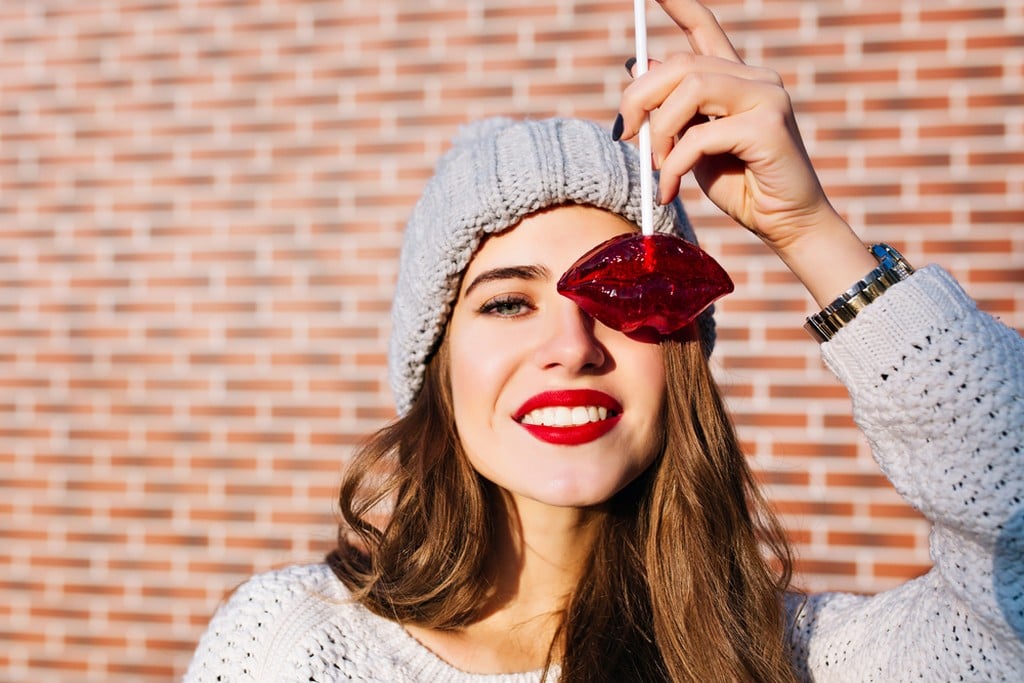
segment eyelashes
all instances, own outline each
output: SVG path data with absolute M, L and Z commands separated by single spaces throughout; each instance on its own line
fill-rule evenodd
M 506 318 L 517 318 L 532 312 L 535 308 L 531 300 L 524 296 L 516 294 L 503 294 L 489 299 L 480 306 L 478 310 L 480 314 Z

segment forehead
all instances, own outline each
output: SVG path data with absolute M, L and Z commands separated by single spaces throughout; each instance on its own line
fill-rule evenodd
M 618 215 L 604 210 L 587 206 L 569 205 L 556 207 L 529 215 L 510 229 L 486 239 L 476 252 L 465 273 L 464 282 L 469 281 L 474 275 L 490 268 L 513 265 L 539 264 L 551 269 L 556 278 L 589 249 L 616 235 L 638 230 L 634 224 Z

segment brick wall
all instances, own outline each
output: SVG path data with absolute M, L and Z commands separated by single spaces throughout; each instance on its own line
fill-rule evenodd
M 7 681 L 163 681 L 181 675 L 195 640 L 224 593 L 254 571 L 319 557 L 332 544 L 336 482 L 354 443 L 392 414 L 384 367 L 387 314 L 403 218 L 459 122 L 491 113 L 577 114 L 611 123 L 632 47 L 630 3 L 625 0 L 407 1 L 383 0 L 24 0 L 0 4 L 0 641 L 0 679 Z M 834 201 L 868 241 L 892 241 L 915 263 L 943 262 L 988 311 L 1024 328 L 1024 87 L 1024 5 L 1021 1 L 719 0 L 712 4 L 748 60 L 779 69 L 792 91 L 808 145 Z M 800 327 L 812 303 L 771 254 L 712 210 L 690 183 L 683 193 L 704 241 L 734 275 L 739 290 L 722 303 L 716 362 L 747 447 L 791 529 L 801 557 L 799 582 L 812 588 L 880 590 L 927 569 L 926 525 L 888 488 L 850 422 L 848 402 Z M 665 55 L 682 43 L 652 6 L 652 55 Z

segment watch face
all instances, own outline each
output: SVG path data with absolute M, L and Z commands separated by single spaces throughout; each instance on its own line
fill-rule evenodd
M 870 250 L 873 256 L 878 260 L 880 265 L 883 269 L 891 272 L 896 275 L 897 280 L 901 280 L 905 279 L 914 272 L 913 268 L 896 249 L 887 244 L 880 243 L 871 246 Z

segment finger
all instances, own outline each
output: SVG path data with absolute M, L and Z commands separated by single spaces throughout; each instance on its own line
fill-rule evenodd
M 627 140 L 636 135 L 646 114 L 660 107 L 687 78 L 694 74 L 719 74 L 781 87 L 782 82 L 778 74 L 768 69 L 750 66 L 713 57 L 682 53 L 671 58 L 663 64 L 653 61 L 651 70 L 628 85 L 623 92 L 619 110 L 624 119 L 621 139 Z M 741 91 L 747 89 L 741 84 L 737 84 Z
M 688 128 L 662 163 L 659 182 L 659 195 L 666 202 L 678 194 L 682 177 L 691 171 L 703 159 L 729 154 L 738 169 L 751 160 L 745 158 L 751 129 L 757 126 L 743 116 L 734 116 L 713 120 Z
M 678 135 L 667 135 L 654 132 L 652 127 L 652 166 L 654 170 L 661 170 L 664 159 L 670 154 L 678 139 Z M 706 115 L 696 114 L 679 129 L 684 132 L 694 126 L 702 124 L 712 120 Z
M 737 77 L 730 74 L 703 71 L 687 74 L 658 106 L 656 112 L 665 135 L 678 133 L 685 122 L 697 113 L 714 118 L 739 114 L 763 103 L 781 101 L 785 92 L 782 88 L 767 82 Z
M 684 32 L 693 50 L 698 54 L 714 56 L 736 62 L 742 62 L 741 58 L 710 9 L 695 0 L 657 0 L 663 9 Z

